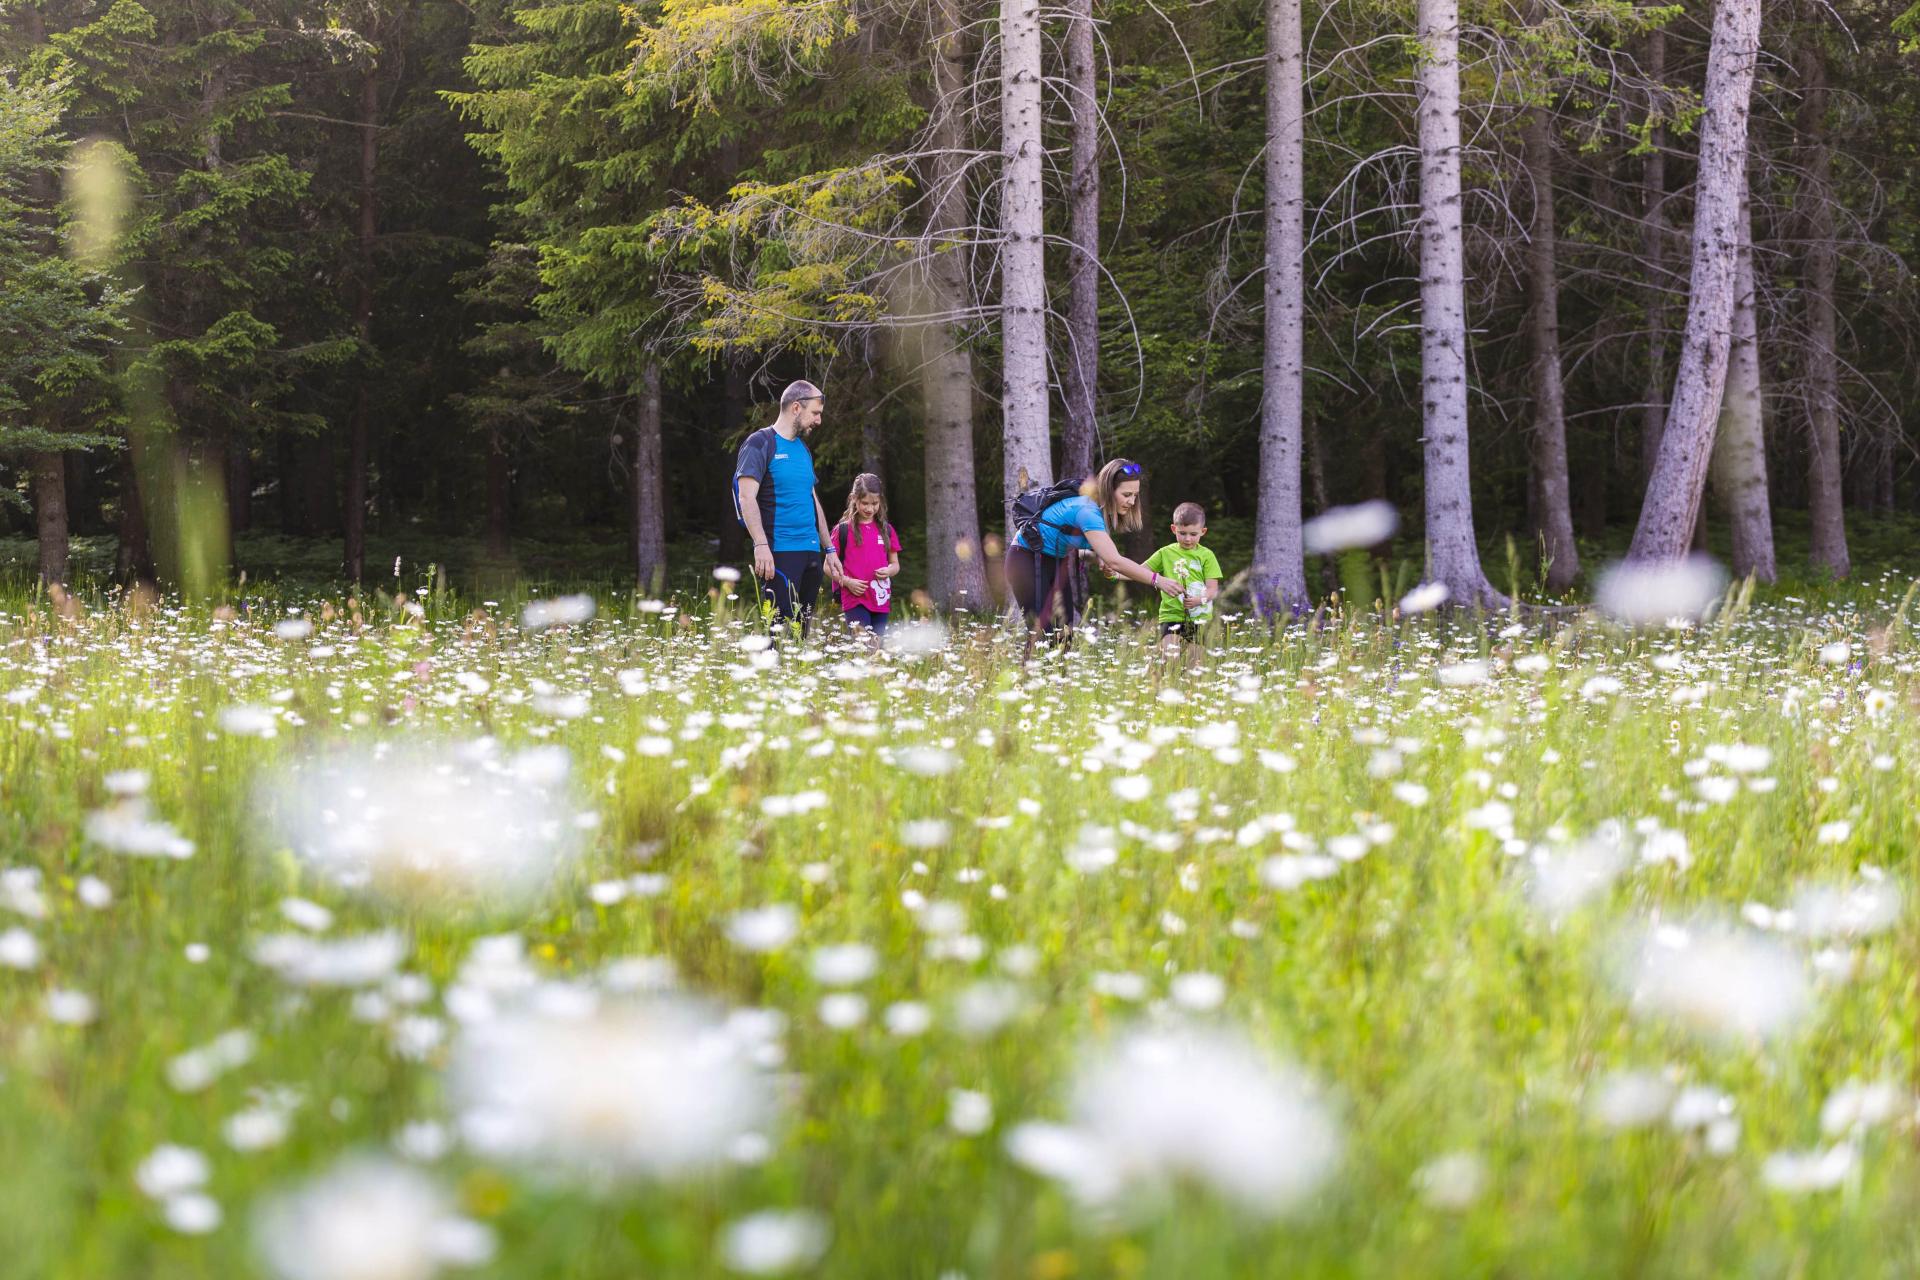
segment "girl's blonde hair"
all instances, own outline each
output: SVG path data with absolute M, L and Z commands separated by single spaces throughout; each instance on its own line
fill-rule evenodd
M 1091 495 L 1101 508 L 1110 534 L 1132 533 L 1142 528 L 1144 501 L 1137 501 L 1131 511 L 1122 514 L 1117 511 L 1114 494 L 1119 485 L 1130 480 L 1140 480 L 1144 485 L 1144 471 L 1138 464 L 1124 458 L 1116 458 L 1106 463 L 1093 479 Z
M 876 521 L 882 546 L 887 544 L 886 532 L 889 528 L 883 482 L 879 476 L 871 473 L 862 473 L 854 477 L 842 521 L 849 529 L 849 545 L 859 545 L 860 527 L 857 510 L 857 502 L 864 497 L 873 497 L 879 499 Z

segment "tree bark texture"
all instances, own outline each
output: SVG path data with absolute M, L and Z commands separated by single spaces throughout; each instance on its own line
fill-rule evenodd
M 1530 377 L 1533 396 L 1532 459 L 1539 509 L 1537 514 L 1547 562 L 1545 583 L 1550 592 L 1565 592 L 1578 576 L 1580 567 L 1573 533 L 1558 312 L 1557 243 L 1555 224 L 1553 136 L 1546 106 L 1530 109 L 1524 131 L 1524 151 L 1534 199 L 1528 254 Z
M 374 247 L 377 230 L 377 194 L 375 185 L 378 155 L 379 79 L 377 67 L 366 70 L 361 82 L 358 238 L 358 265 L 355 312 L 356 332 L 365 355 L 371 359 L 375 287 Z M 356 386 L 348 427 L 348 459 L 343 515 L 345 573 L 350 581 L 358 584 L 364 576 L 370 429 L 370 371 L 363 371 Z
M 642 369 L 636 413 L 633 482 L 633 517 L 636 583 L 644 591 L 657 592 L 662 589 L 667 568 L 661 374 L 659 363 L 650 361 Z
M 152 582 L 157 576 L 150 535 L 138 477 L 139 466 L 134 455 L 139 446 L 131 441 L 120 468 L 120 516 L 117 529 L 116 576 L 123 582 Z
M 1643 162 L 1644 212 L 1642 243 L 1648 287 L 1647 310 L 1648 347 L 1646 373 L 1642 398 L 1640 476 L 1643 487 L 1651 478 L 1665 426 L 1667 405 L 1667 265 L 1666 160 L 1667 130 L 1658 122 L 1664 110 L 1660 89 L 1666 73 L 1666 31 L 1657 27 L 1648 33 L 1646 73 L 1650 83 L 1648 144 L 1650 149 Z
M 991 609 L 978 514 L 973 427 L 973 363 L 957 323 L 935 318 L 919 329 L 919 366 L 924 413 L 924 458 L 929 592 L 938 606 L 955 610 L 982 611 Z M 935 0 L 932 47 L 935 94 L 934 155 L 929 162 L 929 181 L 933 195 L 927 237 L 932 250 L 926 264 L 930 314 L 936 317 L 959 317 L 966 309 L 966 273 L 958 247 L 969 223 L 962 161 L 967 138 L 962 111 L 966 73 L 962 59 L 965 26 L 956 0 Z
M 1451 602 L 1458 607 L 1501 607 L 1507 602 L 1489 585 L 1479 561 L 1473 526 L 1468 437 L 1464 243 L 1462 229 L 1459 36 L 1458 0 L 1416 0 L 1417 36 L 1422 49 L 1416 93 L 1421 209 L 1417 231 L 1420 279 L 1427 579 L 1446 584 Z
M 1067 91 L 1072 124 L 1067 279 L 1069 292 L 1064 359 L 1060 374 L 1065 412 L 1062 434 L 1062 475 L 1088 474 L 1092 471 L 1097 442 L 1096 393 L 1099 364 L 1099 240 L 1101 190 L 1099 165 L 1100 119 L 1095 56 L 1095 33 L 1092 0 L 1069 0 L 1066 37 Z
M 1255 610 L 1261 613 L 1299 614 L 1311 607 L 1304 566 L 1301 499 L 1304 396 L 1304 44 L 1301 0 L 1266 0 L 1267 99 L 1265 169 L 1266 184 L 1264 361 L 1257 511 L 1251 578 Z
M 1759 46 L 1760 0 L 1719 0 L 1715 10 L 1700 128 L 1689 302 L 1675 385 L 1659 450 L 1629 553 L 1631 560 L 1675 560 L 1688 553 L 1698 515 L 1726 378 L 1740 233 L 1738 223 L 1746 160 L 1749 104 Z
M 43 583 L 64 585 L 68 582 L 70 557 L 69 522 L 66 488 L 65 459 L 61 450 L 40 450 L 31 454 L 29 460 L 38 549 L 39 578 Z
M 1043 224 L 1042 53 L 1038 0 L 1001 0 L 1003 174 L 1001 259 L 1005 505 L 1010 514 L 1012 500 L 1022 489 L 1052 482 Z
M 1808 341 L 1806 356 L 1810 462 L 1808 477 L 1812 565 L 1842 579 L 1850 574 L 1850 557 L 1845 530 L 1835 292 L 1837 271 L 1832 205 L 1831 154 L 1826 133 L 1829 94 L 1824 55 L 1819 43 L 1818 11 L 1809 11 L 1798 58 L 1802 89 L 1799 131 L 1807 149 L 1803 190 L 1803 219 L 1807 240 L 1805 288 Z
M 1743 190 L 1739 230 L 1742 238 L 1737 264 L 1727 380 L 1709 475 L 1730 526 L 1732 569 L 1737 577 L 1753 576 L 1766 583 L 1777 578 L 1766 464 L 1764 406 L 1758 334 L 1750 206 Z

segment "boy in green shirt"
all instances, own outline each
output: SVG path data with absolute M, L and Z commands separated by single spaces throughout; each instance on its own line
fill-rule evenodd
M 1222 569 L 1213 551 L 1199 544 L 1206 531 L 1204 509 L 1195 503 L 1181 503 L 1173 512 L 1171 528 L 1177 542 L 1160 548 L 1143 564 L 1146 569 L 1181 583 L 1186 590 L 1180 595 L 1161 595 L 1158 616 L 1163 637 L 1179 636 L 1183 640 L 1193 640 L 1200 626 L 1212 615 L 1212 602 L 1221 589 Z

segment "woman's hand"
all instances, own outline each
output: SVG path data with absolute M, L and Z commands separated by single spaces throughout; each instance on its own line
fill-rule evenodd
M 1185 596 L 1185 586 L 1178 581 L 1156 573 L 1152 584 L 1159 590 L 1166 594 L 1181 598 Z

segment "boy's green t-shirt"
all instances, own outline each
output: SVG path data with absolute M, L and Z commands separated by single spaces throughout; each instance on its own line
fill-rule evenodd
M 1224 577 L 1214 551 L 1200 544 L 1189 550 L 1176 543 L 1161 547 L 1145 563 L 1144 567 L 1162 576 L 1174 579 L 1184 586 Z M 1161 593 L 1158 618 L 1163 622 L 1201 621 L 1212 614 L 1211 602 L 1189 607 L 1181 599 Z

